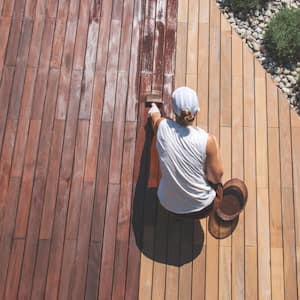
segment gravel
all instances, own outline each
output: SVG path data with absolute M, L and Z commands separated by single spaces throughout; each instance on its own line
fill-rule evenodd
M 271 74 L 276 84 L 287 96 L 291 105 L 299 108 L 300 98 L 297 106 L 297 97 L 300 97 L 298 92 L 296 91 L 300 89 L 297 86 L 297 81 L 300 71 L 300 61 L 296 64 L 283 67 L 279 65 L 273 60 L 268 55 L 264 49 L 263 44 L 263 38 L 266 27 L 274 15 L 278 13 L 281 9 L 286 7 L 295 8 L 300 8 L 300 0 L 277 0 L 269 1 L 266 6 L 256 10 L 244 13 L 239 12 L 235 14 L 231 11 L 229 7 L 224 4 L 226 0 L 217 0 L 219 7 L 232 26 L 252 50 L 254 52 L 254 56 L 258 59 L 267 72 Z

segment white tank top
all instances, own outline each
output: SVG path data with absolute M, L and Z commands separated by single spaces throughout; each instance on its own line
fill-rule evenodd
M 210 205 L 217 194 L 208 183 L 205 174 L 206 148 L 208 133 L 202 129 L 190 126 L 184 127 L 173 121 L 165 119 L 161 121 L 158 128 L 156 145 L 159 157 L 162 176 L 158 190 L 158 197 L 162 205 L 169 211 L 180 214 L 189 213 L 199 211 Z

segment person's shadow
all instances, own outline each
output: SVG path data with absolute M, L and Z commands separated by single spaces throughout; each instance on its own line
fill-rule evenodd
M 142 253 L 151 259 L 158 262 L 170 265 L 180 266 L 190 262 L 200 254 L 203 247 L 204 239 L 204 233 L 199 220 L 190 218 L 184 218 L 173 214 L 169 212 L 160 205 L 157 196 L 157 186 L 148 187 L 150 172 L 151 159 L 157 159 L 151 156 L 151 147 L 153 139 L 153 132 L 149 121 L 145 126 L 145 141 L 142 152 L 138 180 L 135 189 L 132 223 L 134 231 L 136 243 Z

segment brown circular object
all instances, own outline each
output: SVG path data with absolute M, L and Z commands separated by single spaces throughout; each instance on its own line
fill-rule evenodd
M 235 219 L 240 213 L 244 208 L 247 202 L 248 194 L 247 188 L 244 182 L 239 179 L 234 178 L 226 182 L 224 186 L 222 199 L 219 202 L 215 209 L 217 216 L 224 221 L 230 221 Z
M 237 226 L 239 218 L 238 216 L 234 219 L 229 221 L 225 221 L 220 218 L 216 213 L 214 210 L 210 215 L 208 221 L 208 229 L 210 233 L 214 238 L 219 239 L 223 239 L 231 235 Z

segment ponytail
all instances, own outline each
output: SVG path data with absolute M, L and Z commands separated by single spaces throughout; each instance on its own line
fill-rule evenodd
M 193 116 L 192 114 L 189 110 L 185 109 L 184 109 L 180 111 L 182 112 L 181 113 L 180 116 L 175 116 L 177 117 L 177 121 L 180 125 L 185 126 L 191 125 L 195 118 L 194 114 Z

